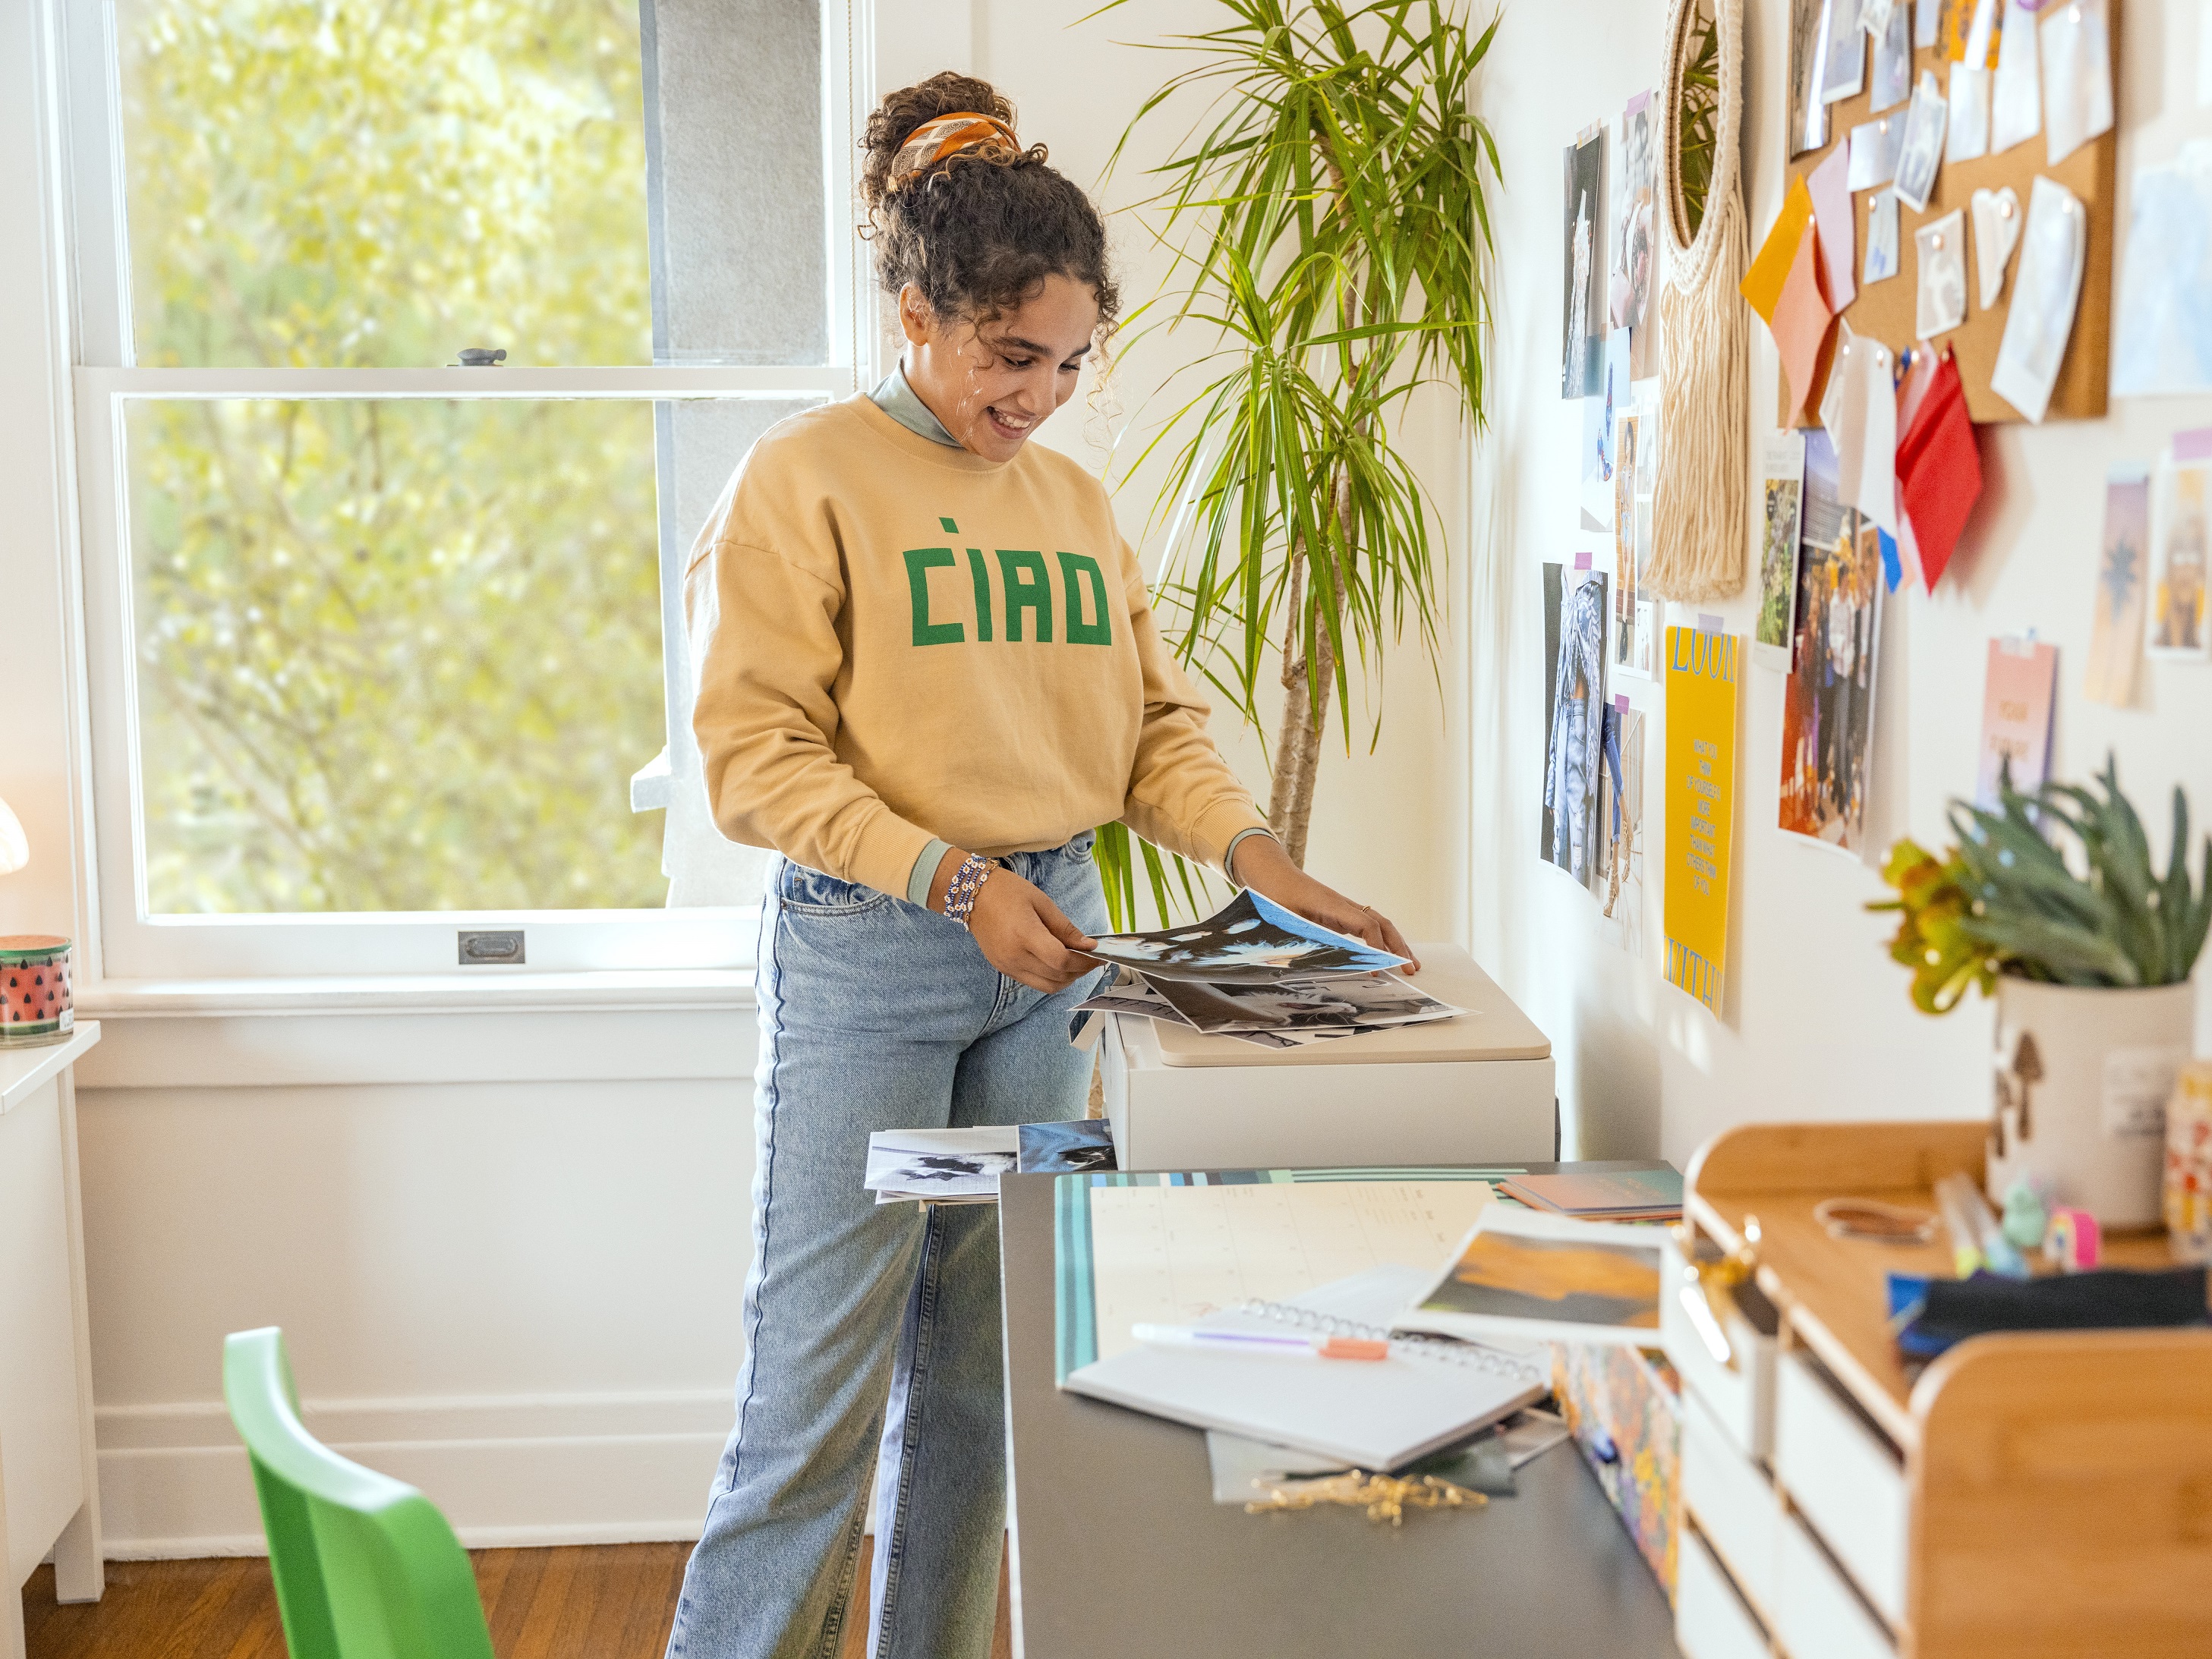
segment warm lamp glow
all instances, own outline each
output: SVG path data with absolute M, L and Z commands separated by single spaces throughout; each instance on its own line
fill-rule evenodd
M 29 854 L 27 839 L 19 821 L 3 799 L 0 799 L 0 876 L 21 870 L 27 862 Z

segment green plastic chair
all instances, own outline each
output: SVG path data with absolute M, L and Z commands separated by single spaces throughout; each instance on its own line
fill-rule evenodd
M 493 1650 L 470 1561 L 442 1514 L 416 1490 L 339 1456 L 310 1437 L 301 1423 L 280 1328 L 269 1328 L 229 1334 L 224 1348 L 224 1387 L 231 1418 L 250 1455 L 290 1659 L 493 1659 Z

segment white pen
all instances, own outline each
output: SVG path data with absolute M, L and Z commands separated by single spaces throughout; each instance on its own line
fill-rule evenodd
M 1157 1346 L 1204 1346 L 1311 1355 L 1328 1358 L 1380 1361 L 1389 1356 L 1387 1341 L 1331 1336 L 1322 1337 L 1139 1322 L 1132 1326 L 1132 1335 L 1140 1343 Z

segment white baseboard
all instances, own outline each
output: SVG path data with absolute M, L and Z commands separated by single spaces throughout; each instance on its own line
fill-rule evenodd
M 309 1402 L 302 1412 L 310 1431 L 342 1455 L 419 1487 L 438 1505 L 471 1548 L 696 1540 L 733 1410 L 730 1393 L 718 1390 L 679 1394 Z M 266 1553 L 246 1458 L 219 1402 L 106 1407 L 97 1412 L 104 1553 L 119 1560 Z

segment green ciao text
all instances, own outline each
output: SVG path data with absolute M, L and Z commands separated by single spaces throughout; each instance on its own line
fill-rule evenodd
M 1004 641 L 1010 642 L 1053 642 L 1056 608 L 1062 624 L 1060 638 L 1067 644 L 1109 646 L 1112 641 L 1106 579 L 1096 557 L 1060 550 L 1054 555 L 1059 574 L 1057 599 L 1044 555 L 1040 550 L 994 549 Z M 960 562 L 951 546 L 911 548 L 903 551 L 912 608 L 912 643 L 916 647 L 963 643 L 968 636 L 964 622 L 933 618 L 930 573 L 937 568 L 956 568 Z M 994 641 L 994 599 L 991 565 L 980 548 L 964 549 L 972 591 L 975 641 L 987 643 Z M 941 517 L 939 523 L 947 533 L 958 534 L 953 520 Z

